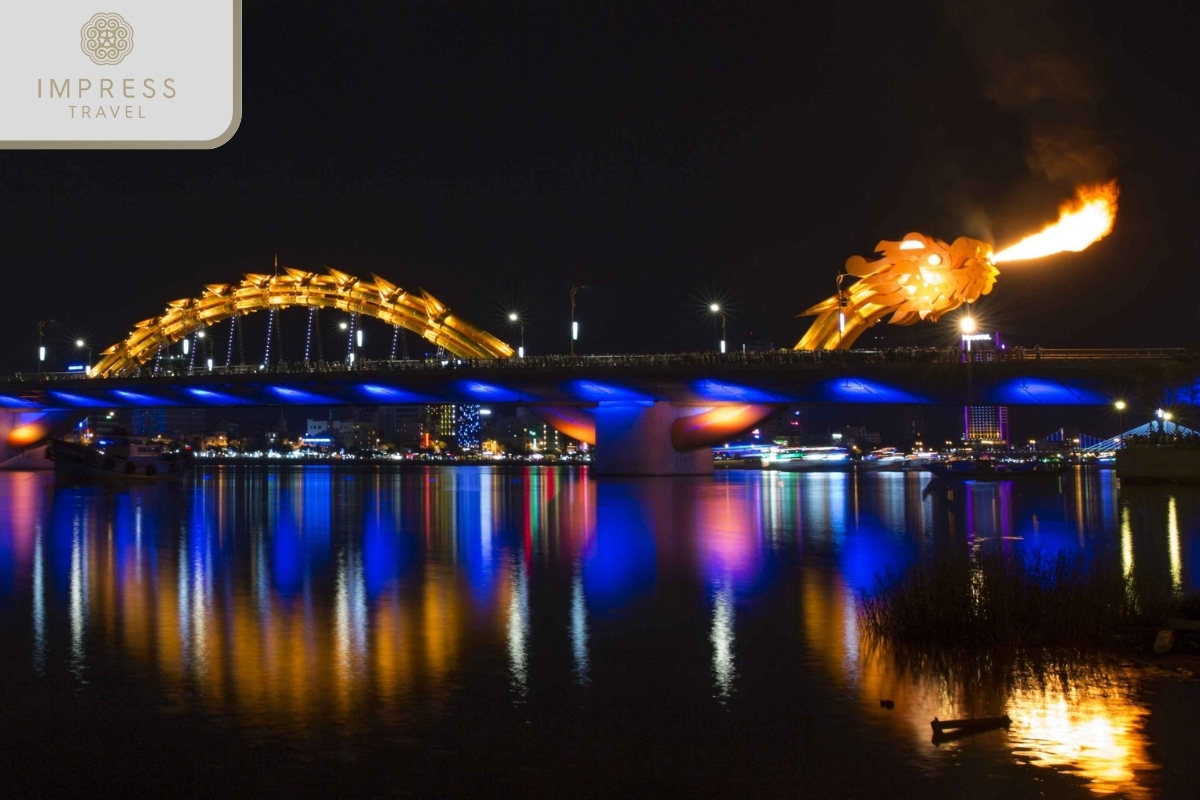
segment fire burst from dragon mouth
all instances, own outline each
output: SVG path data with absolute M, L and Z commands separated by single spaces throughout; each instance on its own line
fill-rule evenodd
M 935 322 L 945 314 L 990 292 L 999 273 L 994 264 L 1039 258 L 1063 252 L 1078 252 L 1111 233 L 1116 218 L 1118 190 L 1115 180 L 1106 184 L 1078 188 L 1076 197 L 1061 207 L 1058 221 L 996 254 L 989 243 L 962 237 L 950 244 L 919 233 L 910 233 L 899 242 L 882 241 L 875 247 L 881 258 L 871 263 L 856 255 L 846 261 L 846 274 L 859 280 L 844 291 L 839 277 L 839 293 L 809 308 L 799 316 L 817 316 L 795 349 L 848 349 L 865 330 L 890 314 L 892 324 L 909 325 L 925 318 Z

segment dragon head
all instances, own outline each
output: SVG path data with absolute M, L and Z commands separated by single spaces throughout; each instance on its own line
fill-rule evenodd
M 991 292 L 999 272 L 991 261 L 993 250 L 989 243 L 961 236 L 951 244 L 917 233 L 910 233 L 900 241 L 880 241 L 875 250 L 883 257 L 870 263 L 859 256 L 852 256 L 846 263 L 846 272 L 860 279 L 852 291 L 863 301 L 891 312 L 891 324 L 907 325 L 925 318 L 936 322 L 942 315 Z
M 818 316 L 796 349 L 846 349 L 867 328 L 889 315 L 891 324 L 910 325 L 920 320 L 936 321 L 945 314 L 990 292 L 999 273 L 993 263 L 992 245 L 979 240 L 961 237 L 950 244 L 919 233 L 911 233 L 899 241 L 881 241 L 875 248 L 881 258 L 870 262 L 859 256 L 852 256 L 845 264 L 847 274 L 859 280 L 843 291 L 840 280 L 838 294 L 806 310 L 801 316 Z

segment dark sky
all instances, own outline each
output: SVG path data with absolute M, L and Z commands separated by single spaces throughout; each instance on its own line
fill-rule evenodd
M 1198 190 L 1200 73 L 1191 62 L 1200 14 L 1191 2 L 1130 3 L 781 4 L 774 10 L 641 4 L 614 10 L 583 10 L 583 4 L 337 4 L 288 1 L 246 3 L 244 119 L 233 141 L 214 151 L 0 152 L 2 255 L 8 291 L 0 372 L 33 368 L 38 319 L 57 319 L 47 334 L 59 350 L 79 332 L 102 348 L 173 300 L 250 271 L 269 272 L 274 252 L 284 264 L 315 269 L 325 264 L 365 277 L 373 270 L 407 288 L 426 287 L 464 317 L 514 341 L 502 319 L 511 306 L 526 312 L 531 353 L 566 350 L 569 287 L 574 276 L 589 287 L 578 295 L 585 353 L 711 348 L 717 337 L 705 304 L 718 296 L 734 310 L 729 337 L 737 348 L 750 332 L 792 346 L 807 325 L 794 314 L 829 294 L 844 258 L 916 229 L 943 238 L 987 235 L 1001 247 L 1053 218 L 1079 178 L 1118 177 L 1123 192 L 1115 233 L 1082 254 L 1007 266 L 977 314 L 1018 343 L 1073 346 L 1198 344 Z M 934 342 L 948 338 L 944 327 L 922 326 L 890 341 Z M 285 346 L 298 355 L 303 319 L 284 320 Z M 1082 153 L 1073 170 L 1046 161 L 1074 156 Z

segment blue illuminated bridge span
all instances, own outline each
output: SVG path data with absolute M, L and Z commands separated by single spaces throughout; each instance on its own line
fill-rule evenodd
M 756 353 L 636 355 L 359 362 L 349 369 L 346 364 L 275 364 L 271 368 L 237 367 L 174 373 L 148 365 L 137 374 L 109 379 L 62 375 L 17 376 L 0 381 L 0 415 L 6 415 L 8 453 L 41 444 L 53 423 L 103 409 L 125 408 L 435 404 L 450 403 L 511 404 L 523 406 L 569 436 L 601 444 L 600 452 L 636 449 L 642 462 L 651 459 L 646 441 L 664 453 L 654 466 L 626 459 L 611 471 L 634 474 L 671 474 L 705 470 L 690 464 L 691 454 L 752 427 L 780 409 L 795 404 L 847 404 L 1108 406 L 1118 399 L 1154 396 L 1164 403 L 1190 402 L 1200 387 L 1200 353 L 1183 349 L 994 351 L 973 354 L 968 362 L 958 349 L 899 349 L 895 350 L 789 351 Z
M 220 367 L 175 373 L 147 368 L 136 376 L 101 379 L 70 372 L 0 378 L 0 407 L 9 410 L 371 404 L 484 403 L 590 406 L 601 402 L 760 403 L 797 403 L 1075 405 L 1107 405 L 1148 381 L 1161 390 L 1164 402 L 1183 402 L 1200 383 L 1200 351 L 1181 349 L 1060 349 L 1009 355 L 998 352 L 977 353 L 967 362 L 957 348 L 708 354 L 553 356 L 519 359 L 458 359 L 361 362 L 352 368 L 342 363 Z

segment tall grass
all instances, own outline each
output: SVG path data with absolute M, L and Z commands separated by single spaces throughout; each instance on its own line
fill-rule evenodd
M 1132 637 L 1143 636 L 1171 616 L 1181 614 L 1189 602 L 1172 592 L 1170 586 L 1137 581 L 1124 575 L 1119 565 L 1102 558 L 1089 560 L 1078 554 L 1057 553 L 1052 555 L 1019 549 L 1009 552 L 985 546 L 971 560 L 944 558 L 915 565 L 900 577 L 891 573 L 877 579 L 876 591 L 860 595 L 857 608 L 860 625 L 867 631 L 900 644 L 934 645 L 954 647 L 1031 647 L 1117 644 Z

